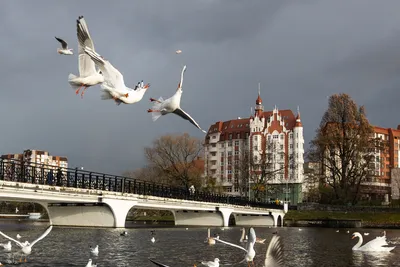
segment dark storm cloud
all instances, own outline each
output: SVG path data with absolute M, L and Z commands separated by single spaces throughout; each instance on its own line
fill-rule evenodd
M 398 95 L 400 65 L 398 59 L 400 18 L 397 14 L 400 5 L 398 1 L 332 1 L 241 1 L 185 0 L 163 1 L 4 1 L 0 2 L 0 63 L 1 85 L 0 111 L 2 115 L 0 153 L 17 153 L 27 148 L 48 150 L 51 154 L 68 156 L 71 166 L 83 165 L 88 169 L 116 173 L 144 165 L 143 148 L 151 144 L 152 140 L 163 134 L 187 132 L 195 137 L 204 138 L 203 134 L 187 122 L 171 114 L 154 122 L 146 111 L 150 106 L 149 97 L 170 97 L 176 88 L 182 66 L 187 63 L 181 106 L 205 129 L 216 121 L 248 116 L 256 98 L 257 83 L 261 81 L 262 93 L 265 108 L 295 109 L 300 106 L 307 143 L 313 136 L 327 103 L 327 96 L 340 92 L 348 92 L 360 104 L 365 104 L 372 122 L 379 125 L 396 127 L 397 122 L 394 115 L 400 111 L 395 101 Z M 131 87 L 142 79 L 152 85 L 142 101 L 136 104 L 116 106 L 112 101 L 100 101 L 99 86 L 89 88 L 82 101 L 67 84 L 68 73 L 78 74 L 77 56 L 59 56 L 55 49 L 60 46 L 53 36 L 63 37 L 77 53 L 76 20 L 79 15 L 85 15 L 97 51 L 106 58 L 124 74 L 126 84 Z M 178 48 L 184 52 L 180 56 L 174 53 Z

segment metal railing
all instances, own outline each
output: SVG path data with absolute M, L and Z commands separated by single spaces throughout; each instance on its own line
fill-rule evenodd
M 58 167 L 30 162 L 11 159 L 0 159 L 0 180 L 41 185 L 46 185 L 73 188 L 108 191 L 112 192 L 129 193 L 143 195 L 177 199 L 219 203 L 264 208 L 284 209 L 282 205 L 253 200 L 249 201 L 247 197 L 233 196 L 206 192 L 196 189 L 195 193 L 191 193 L 188 189 L 181 187 L 174 187 L 169 185 L 154 183 L 126 177 L 76 169 Z

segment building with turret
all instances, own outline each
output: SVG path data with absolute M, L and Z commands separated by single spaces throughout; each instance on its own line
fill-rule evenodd
M 304 177 L 303 171 L 304 155 L 304 146 L 303 129 L 299 109 L 296 115 L 290 110 L 280 110 L 276 107 L 271 111 L 264 111 L 261 97 L 259 92 L 256 102 L 254 113 L 248 118 L 239 118 L 223 122 L 219 121 L 210 126 L 205 139 L 205 176 L 214 179 L 215 183 L 219 185 L 226 194 L 247 196 L 251 195 L 255 185 L 260 186 L 266 201 L 289 201 L 292 205 L 302 200 L 302 185 Z

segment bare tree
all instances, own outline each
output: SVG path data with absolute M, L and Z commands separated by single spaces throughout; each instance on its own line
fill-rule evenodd
M 274 188 L 269 185 L 273 182 L 282 182 L 280 177 L 284 178 L 285 170 L 290 168 L 291 165 L 294 169 L 293 159 L 289 157 L 288 163 L 281 163 L 281 158 L 283 159 L 287 156 L 284 152 L 280 152 L 273 143 L 267 145 L 266 149 L 264 149 L 255 153 L 248 150 L 243 150 L 240 155 L 240 158 L 236 165 L 239 172 L 237 175 L 241 179 L 238 179 L 239 192 L 244 196 L 248 196 L 251 190 L 255 199 L 266 199 L 268 195 L 274 194 Z
M 148 165 L 141 168 L 131 171 L 127 171 L 123 173 L 123 176 L 132 178 L 137 179 L 143 181 L 158 183 L 166 183 L 169 181 L 168 180 L 159 169 L 154 168 Z
M 160 172 L 167 178 L 169 183 L 179 186 L 184 186 L 187 190 L 192 185 L 199 188 L 201 185 L 201 177 L 204 172 L 204 163 L 199 160 L 203 148 L 201 139 L 191 137 L 186 133 L 182 135 L 168 135 L 162 136 L 154 141 L 152 147 L 145 147 L 145 155 L 150 164 L 149 166 Z
M 375 163 L 375 151 L 380 151 L 384 144 L 373 137 L 374 132 L 366 117 L 364 106 L 358 107 L 348 94 L 340 94 L 338 95 L 332 95 L 329 100 L 329 106 L 322 119 L 315 138 L 311 142 L 311 148 L 308 155 L 310 160 L 321 164 L 322 173 L 326 178 L 326 182 L 328 186 L 332 191 L 331 197 L 333 202 L 338 203 L 356 203 L 360 196 L 360 185 L 373 175 L 370 171 L 370 165 Z M 375 174 L 375 167 L 373 171 Z

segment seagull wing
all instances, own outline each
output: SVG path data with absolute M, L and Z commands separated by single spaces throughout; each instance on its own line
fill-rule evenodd
M 188 114 L 180 108 L 178 108 L 174 110 L 173 113 L 181 117 L 186 120 L 187 120 L 199 129 L 205 133 L 208 133 L 202 129 L 201 128 L 195 120 Z
M 99 68 L 102 72 L 104 77 L 105 82 L 108 86 L 112 87 L 117 90 L 122 90 L 126 88 L 124 81 L 123 76 L 108 60 L 106 60 L 99 54 L 90 48 L 85 46 L 84 50 L 85 52 L 93 61 Z
M 2 232 L 0 230 L 0 234 L 4 237 L 10 240 L 15 242 L 16 244 L 22 248 L 23 246 L 24 245 L 20 242 L 8 236 Z
M 238 245 L 225 241 L 224 241 L 220 239 L 215 238 L 216 241 L 232 246 L 240 249 L 246 252 L 248 251 L 244 248 Z
M 88 47 L 94 51 L 94 45 L 92 40 L 85 20 L 83 16 L 80 16 L 77 21 L 77 34 L 78 40 L 79 68 L 79 72 L 81 77 L 87 77 L 97 72 L 95 68 L 95 64 L 91 58 L 85 53 L 84 48 Z
M 281 245 L 280 240 L 278 236 L 274 235 L 271 240 L 268 247 L 266 252 L 266 256 L 264 266 L 267 267 L 278 267 L 283 266 L 283 254 Z
M 30 244 L 31 246 L 32 248 L 33 246 L 33 245 L 39 241 L 47 236 L 51 231 L 53 227 L 51 224 L 47 229 L 40 237 L 35 240 Z
M 151 259 L 149 259 L 152 263 L 158 266 L 163 267 L 170 267 L 168 266 L 163 264 L 155 261 Z
M 61 44 L 63 49 L 67 49 L 68 47 L 67 43 L 66 43 L 63 39 L 55 37 L 57 41 L 59 41 Z M 16 211 L 17 212 L 18 212 L 17 208 Z

